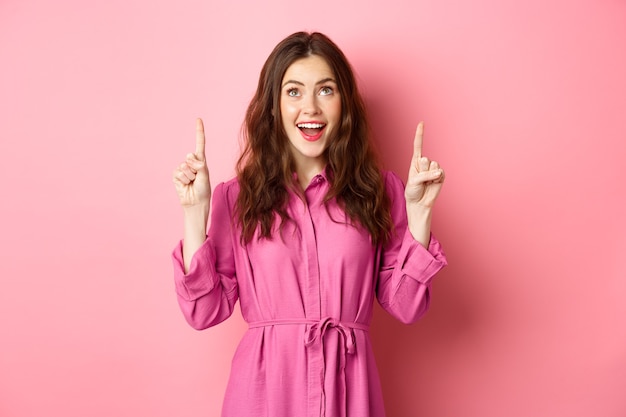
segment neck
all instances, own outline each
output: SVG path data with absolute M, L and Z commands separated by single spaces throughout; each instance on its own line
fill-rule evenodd
M 325 168 L 325 164 L 314 164 L 309 166 L 297 166 L 296 171 L 298 182 L 302 190 L 307 190 L 306 189 L 311 182 L 314 177 L 319 174 L 323 172 Z

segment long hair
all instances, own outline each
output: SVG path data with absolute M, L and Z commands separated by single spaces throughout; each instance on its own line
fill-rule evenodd
M 240 190 L 236 205 L 236 216 L 242 230 L 242 243 L 249 243 L 258 228 L 258 238 L 271 238 L 276 215 L 280 217 L 282 226 L 289 218 L 286 209 L 290 189 L 295 190 L 293 175 L 295 167 L 282 121 L 280 106 L 281 82 L 289 66 L 297 60 L 313 55 L 319 56 L 325 60 L 334 73 L 341 100 L 341 120 L 325 153 L 328 162 L 327 171 L 330 187 L 323 203 L 335 199 L 352 223 L 359 224 L 367 230 L 374 244 L 383 243 L 388 239 L 393 227 L 390 212 L 390 202 L 385 190 L 384 180 L 370 141 L 370 129 L 364 103 L 358 90 L 352 68 L 341 50 L 327 37 L 320 33 L 297 32 L 287 37 L 276 46 L 267 59 L 261 71 L 257 89 L 248 107 L 243 127 L 245 146 L 237 164 L 237 173 Z

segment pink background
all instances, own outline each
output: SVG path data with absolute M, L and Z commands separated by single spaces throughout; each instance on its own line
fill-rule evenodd
M 425 154 L 443 163 L 448 176 L 433 225 L 448 252 L 450 265 L 435 283 L 433 307 L 424 320 L 407 328 L 377 310 L 373 333 L 389 415 L 441 417 L 626 416 L 626 359 L 626 168 L 626 2 L 622 0 L 528 0 L 524 1 L 478 0 L 263 2 L 152 1 L 4 0 L 0 2 L 0 248 L 0 417 L 66 416 L 218 416 L 232 355 L 245 326 L 238 314 L 218 327 L 199 333 L 186 326 L 175 300 L 169 254 L 182 232 L 181 214 L 170 178 L 172 169 L 194 146 L 194 118 L 203 116 L 208 133 L 208 156 L 213 184 L 232 177 L 242 117 L 264 60 L 278 40 L 299 29 L 324 31 L 342 47 L 357 70 L 387 167 L 406 177 L 414 129 L 419 119 L 426 122 Z

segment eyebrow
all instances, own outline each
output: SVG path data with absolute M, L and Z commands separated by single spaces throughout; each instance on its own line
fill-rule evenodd
M 329 81 L 334 83 L 337 84 L 335 80 L 336 79 L 330 78 L 332 77 L 328 77 L 318 81 L 315 85 L 317 85 L 329 82 Z M 283 84 L 281 88 L 283 88 L 288 84 L 292 83 L 293 84 L 304 86 L 305 86 L 305 84 L 299 81 L 293 80 L 288 80 Z

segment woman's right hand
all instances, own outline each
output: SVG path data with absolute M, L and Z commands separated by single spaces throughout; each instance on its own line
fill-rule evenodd
M 202 119 L 198 118 L 196 122 L 196 146 L 195 153 L 190 153 L 186 155 L 186 160 L 175 169 L 173 173 L 173 180 L 179 199 L 181 206 L 186 209 L 198 206 L 203 206 L 208 207 L 210 203 L 211 191 L 208 168 L 206 163 L 205 150 L 205 137 Z

